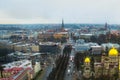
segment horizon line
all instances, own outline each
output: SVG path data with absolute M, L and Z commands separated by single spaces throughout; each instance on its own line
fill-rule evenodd
M 22 24 L 20 25 L 24 24 L 22 25 L 29 24 L 61 24 L 63 23 L 0 23 L 0 25 L 5 25 L 3 24 L 9 25 L 13 24 L 13 25 L 17 24 L 19 25 Z M 79 22 L 75 23 L 73 23 L 69 22 L 71 23 L 68 22 L 63 24 L 105 24 L 105 23 L 77 23 Z M 116 23 L 107 23 L 109 25 L 120 25 L 120 24 Z

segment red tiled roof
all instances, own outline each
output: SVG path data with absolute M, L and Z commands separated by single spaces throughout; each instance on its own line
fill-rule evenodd
M 1 78 L 0 80 L 18 80 L 23 76 L 24 76 L 25 73 L 26 75 L 27 71 L 30 71 L 31 74 L 35 73 L 34 72 L 31 67 L 26 68 L 16 79 L 12 78 L 19 73 L 19 71 L 23 70 L 23 68 L 21 67 L 12 67 L 14 68 L 4 69 L 3 73 L 4 71 L 5 73 L 9 72 L 12 74 L 7 78 Z
M 49 30 L 46 32 L 54 32 L 54 30 Z

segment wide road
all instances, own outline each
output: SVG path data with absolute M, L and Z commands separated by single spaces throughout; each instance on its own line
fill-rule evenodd
M 74 61 L 73 63 L 74 59 L 73 61 L 75 54 L 73 48 L 70 55 L 69 63 L 68 61 L 69 65 L 68 63 L 65 75 L 64 80 L 73 80 L 73 77 L 74 73 L 73 75 L 74 71 Z

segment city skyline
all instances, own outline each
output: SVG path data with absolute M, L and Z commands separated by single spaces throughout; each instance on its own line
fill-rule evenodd
M 0 3 L 0 24 L 10 24 L 23 23 L 21 24 L 28 23 L 61 23 L 61 20 L 64 19 L 64 22 L 67 23 L 100 23 L 104 24 L 106 22 L 110 24 L 119 24 L 120 22 L 119 18 L 120 16 L 120 9 L 119 0 L 99 0 L 101 1 L 95 0 L 1 0 Z

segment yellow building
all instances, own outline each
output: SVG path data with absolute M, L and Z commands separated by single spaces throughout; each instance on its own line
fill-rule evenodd
M 68 32 L 58 32 L 60 33 L 56 33 L 52 36 L 57 39 L 57 38 L 60 39 L 63 37 L 68 38 Z
M 31 48 L 32 52 L 39 52 L 39 45 L 31 45 Z

